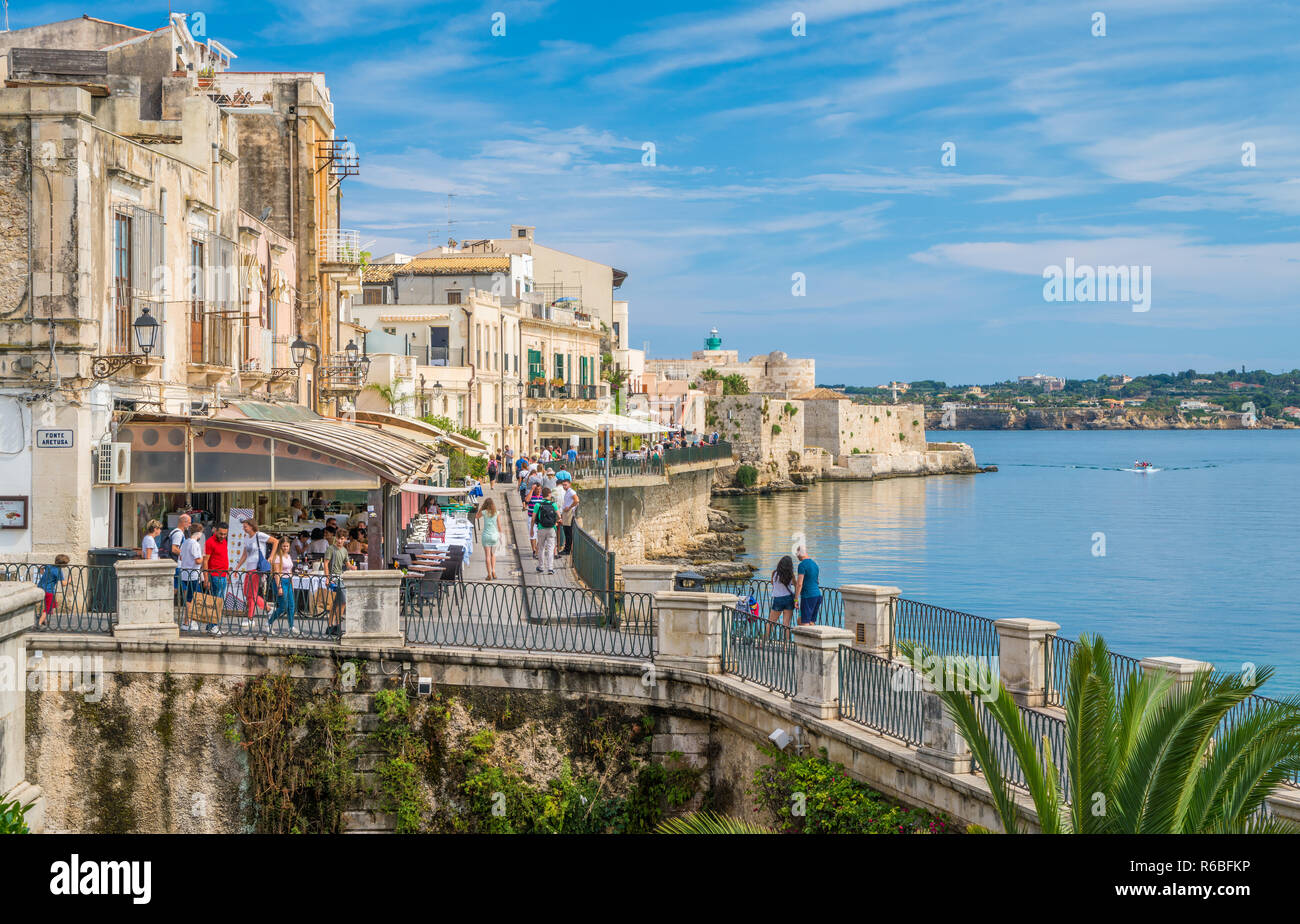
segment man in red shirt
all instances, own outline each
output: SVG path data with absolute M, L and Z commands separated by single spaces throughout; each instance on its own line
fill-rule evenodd
M 203 580 L 208 593 L 224 599 L 226 594 L 229 566 L 227 540 L 227 523 L 220 522 L 206 542 L 202 562 Z

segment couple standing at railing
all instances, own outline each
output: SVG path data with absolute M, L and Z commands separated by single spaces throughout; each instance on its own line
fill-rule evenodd
M 805 545 L 801 540 L 794 549 L 794 558 L 788 555 L 781 558 L 771 576 L 771 599 L 769 620 L 790 627 L 796 608 L 798 612 L 797 625 L 815 625 L 822 602 L 822 593 L 819 582 L 819 566 L 809 555 Z

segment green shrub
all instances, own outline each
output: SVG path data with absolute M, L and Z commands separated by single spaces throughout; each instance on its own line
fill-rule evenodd
M 771 762 L 755 770 L 752 789 L 758 808 L 766 809 L 779 831 L 791 833 L 900 833 L 923 834 L 957 833 L 945 816 L 895 805 L 864 784 L 850 778 L 842 765 L 826 760 L 824 748 L 820 756 L 792 754 L 766 744 L 759 747 Z
M 774 423 L 771 427 L 771 432 L 773 436 L 779 435 L 782 431 L 780 425 Z
M 754 466 L 746 464 L 742 464 L 737 469 L 735 476 L 735 481 L 738 486 L 745 488 L 753 486 L 757 482 L 758 472 Z
M 16 799 L 4 801 L 0 801 L 0 834 L 25 834 L 30 832 L 25 817 L 26 811 L 30 810 L 35 802 L 22 805 Z

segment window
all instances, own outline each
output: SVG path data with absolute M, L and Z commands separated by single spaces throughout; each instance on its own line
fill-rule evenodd
M 613 337 L 615 345 L 621 344 L 620 333 L 620 322 L 615 321 L 612 326 L 613 330 Z
M 564 354 L 556 353 L 554 358 L 555 360 L 555 378 L 560 379 L 564 379 L 564 368 L 565 370 Z
M 519 229 L 517 232 L 517 238 L 526 238 L 527 234 L 526 229 Z
M 382 329 L 385 334 L 392 336 L 396 336 L 398 330 L 394 327 L 386 327 Z
M 461 292 L 458 290 L 449 290 L 446 294 L 447 300 L 447 304 L 452 305 L 461 304 Z
M 189 294 L 191 330 L 191 362 L 198 363 L 204 362 L 204 317 L 206 309 L 204 283 L 206 268 L 204 242 L 192 237 L 190 253 L 190 290 Z
M 541 378 L 545 376 L 544 368 L 543 353 L 539 350 L 528 349 L 527 353 L 528 363 L 528 378 L 531 382 L 534 379 Z
M 449 364 L 449 328 L 444 326 L 429 326 L 428 365 L 445 366 Z
M 119 353 L 132 353 L 130 340 L 132 291 L 132 249 L 131 244 L 132 220 L 128 215 L 119 212 L 114 214 L 113 250 L 114 346 Z
M 369 305 L 374 304 L 383 304 L 383 292 L 381 288 L 366 288 L 364 292 L 363 304 Z

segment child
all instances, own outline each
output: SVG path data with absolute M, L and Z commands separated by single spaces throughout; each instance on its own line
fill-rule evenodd
M 495 504 L 493 498 L 487 498 L 483 503 L 478 512 L 477 517 L 482 523 L 481 543 L 484 551 L 488 582 L 496 580 L 495 565 L 495 552 L 500 540 Z
M 45 604 L 38 623 L 38 628 L 46 628 L 48 615 L 55 609 L 56 598 L 55 594 L 60 585 L 66 585 L 69 575 L 64 569 L 70 562 L 69 555 L 59 553 L 56 557 L 53 565 L 48 565 L 43 568 L 37 583 L 45 591 Z

